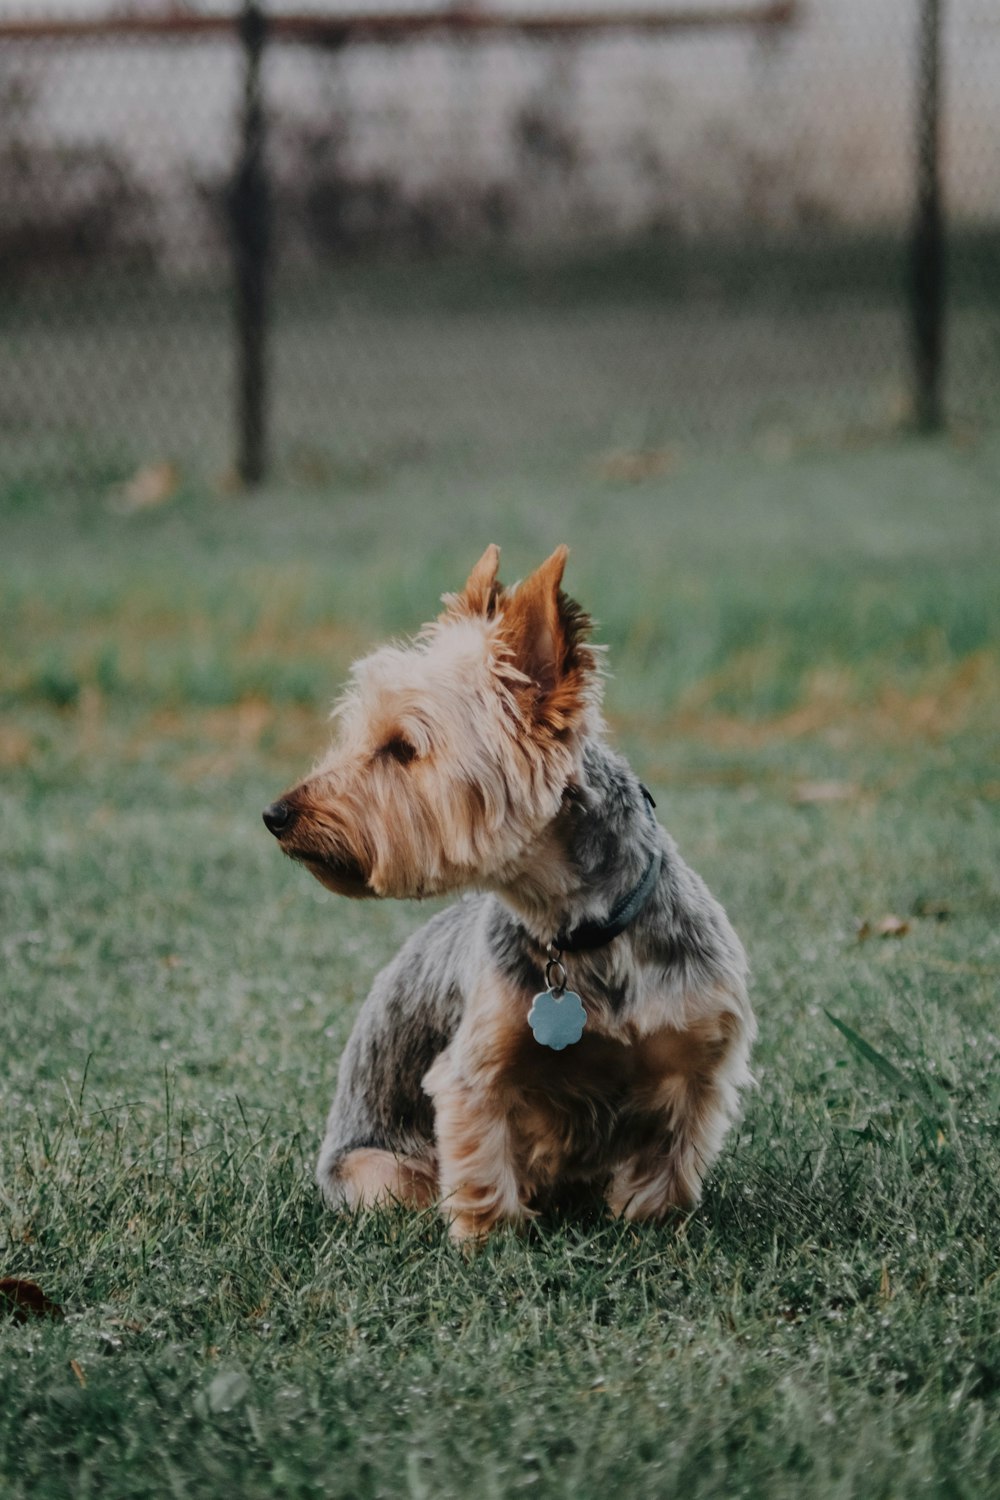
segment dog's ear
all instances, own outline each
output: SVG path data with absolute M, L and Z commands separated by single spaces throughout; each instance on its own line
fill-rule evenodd
M 543 564 L 517 586 L 505 612 L 505 626 L 516 666 L 546 695 L 553 689 L 560 675 L 563 658 L 563 629 L 560 615 L 561 583 L 569 548 L 562 544 Z
M 588 616 L 560 589 L 569 549 L 561 544 L 543 564 L 506 597 L 503 615 L 503 630 L 510 648 L 512 664 L 531 681 L 534 717 L 554 728 L 563 728 L 576 718 L 586 699 L 588 685 L 596 666 L 593 652 L 584 643 L 591 624 Z
M 443 601 L 450 613 L 490 616 L 495 612 L 497 600 L 503 588 L 498 580 L 500 550 L 495 544 L 491 543 L 473 568 L 462 591 L 453 595 L 445 595 Z

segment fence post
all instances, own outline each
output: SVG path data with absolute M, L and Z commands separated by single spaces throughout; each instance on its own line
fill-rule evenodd
M 911 314 L 914 363 L 914 418 L 917 429 L 923 432 L 937 431 L 943 424 L 942 387 L 945 299 L 945 238 L 940 179 L 940 91 L 942 12 L 943 0 L 919 0 L 918 28 L 915 215 L 913 224 L 911 278 Z
M 267 24 L 258 0 L 243 0 L 239 21 L 239 34 L 244 56 L 244 75 L 240 148 L 232 195 L 232 223 L 235 293 L 237 469 L 241 482 L 252 487 L 263 479 L 267 463 L 267 389 L 266 346 L 268 299 L 268 267 L 270 244 L 269 197 L 264 158 L 265 121 L 261 84 L 261 69 Z

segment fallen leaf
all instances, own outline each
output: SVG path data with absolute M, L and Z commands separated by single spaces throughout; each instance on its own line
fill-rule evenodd
M 873 922 L 866 919 L 861 922 L 857 929 L 857 938 L 859 942 L 863 941 L 872 936 L 900 938 L 908 934 L 911 929 L 911 923 L 907 920 L 892 914 L 888 914 Z
M 82 1367 L 76 1359 L 71 1359 L 69 1363 L 71 1369 L 81 1387 L 86 1387 L 87 1381 L 85 1374 Z
M 0 1312 L 6 1312 L 18 1322 L 26 1322 L 32 1317 L 49 1317 L 57 1320 L 64 1318 L 62 1307 L 48 1299 L 40 1287 L 32 1281 L 19 1278 L 0 1278 Z
M 679 450 L 673 446 L 647 449 L 631 450 L 614 450 L 600 457 L 596 464 L 597 473 L 601 478 L 615 482 L 637 483 L 647 479 L 661 477 L 674 471 L 678 466 L 680 459 Z
M 163 504 L 175 495 L 180 485 L 180 473 L 176 464 L 171 461 L 161 461 L 141 467 L 120 489 L 115 498 L 115 508 L 122 513 L 128 514 L 157 507 Z

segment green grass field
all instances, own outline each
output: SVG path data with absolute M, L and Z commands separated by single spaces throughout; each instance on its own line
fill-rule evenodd
M 531 466 L 511 450 L 458 477 L 433 454 L 324 484 L 228 499 L 191 487 L 152 511 L 122 516 L 100 485 L 9 488 L 0 504 L 0 889 L 4 1003 L 0 1012 L 0 1275 L 36 1281 L 63 1318 L 0 1316 L 0 1493 L 13 1497 L 511 1497 L 932 1497 L 975 1500 L 1000 1493 L 1000 870 L 999 438 L 679 459 L 667 471 L 630 484 L 561 446 Z M 524 573 L 561 539 L 573 546 L 567 583 L 595 613 L 611 650 L 608 715 L 683 850 L 725 902 L 750 951 L 761 1030 L 754 1095 L 696 1213 L 668 1229 L 566 1221 L 496 1240 L 472 1260 L 450 1248 L 434 1215 L 337 1218 L 321 1209 L 310 1176 L 342 1042 L 372 975 L 427 910 L 337 901 L 277 854 L 258 813 L 323 747 L 325 709 L 355 652 L 425 619 L 490 539 L 503 544 L 507 578 Z

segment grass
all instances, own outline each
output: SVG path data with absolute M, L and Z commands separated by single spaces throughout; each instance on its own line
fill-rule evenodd
M 431 453 L 380 474 L 226 500 L 191 484 L 158 510 L 122 517 L 99 483 L 6 491 L 0 626 L 3 1007 L 0 1011 L 0 1275 L 35 1280 L 65 1317 L 0 1321 L 0 1488 L 10 1497 L 280 1496 L 483 1496 L 927 1497 L 979 1499 L 1000 1489 L 1000 1263 L 1000 1038 L 997 1027 L 1000 618 L 996 600 L 998 439 L 682 460 L 673 472 L 629 485 L 595 471 L 587 448 L 485 462 L 473 483 Z M 612 648 L 608 712 L 684 852 L 724 900 L 750 949 L 761 1029 L 755 1094 L 697 1212 L 669 1229 L 569 1221 L 498 1239 L 471 1261 L 449 1249 L 434 1215 L 329 1216 L 309 1178 L 341 1045 L 372 974 L 427 911 L 337 901 L 280 858 L 259 826 L 259 810 L 322 747 L 324 709 L 351 656 L 389 631 L 412 630 L 490 538 L 504 544 L 506 577 L 519 575 L 563 537 L 574 543 L 570 579 Z

